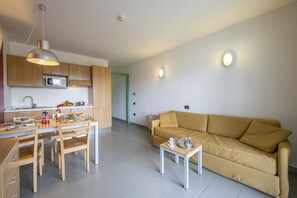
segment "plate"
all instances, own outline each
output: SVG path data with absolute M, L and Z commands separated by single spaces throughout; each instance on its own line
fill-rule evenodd
M 14 130 L 23 129 L 28 127 L 30 126 L 25 124 L 23 125 L 15 125 L 8 127 L 8 130 Z
M 191 147 L 189 148 L 186 147 L 185 142 L 186 138 L 182 138 L 178 140 L 177 143 L 178 146 L 184 149 L 190 149 L 194 147 L 195 147 L 195 142 L 191 141 Z

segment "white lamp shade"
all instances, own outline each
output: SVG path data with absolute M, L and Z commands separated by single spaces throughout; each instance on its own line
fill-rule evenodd
M 49 45 L 47 41 L 43 40 L 38 40 L 38 48 L 35 49 L 29 52 L 27 56 L 27 61 L 35 64 L 51 66 L 56 66 L 60 65 L 58 60 L 57 56 L 50 51 L 49 50 Z
M 233 58 L 231 53 L 229 52 L 227 53 L 225 53 L 223 57 L 223 62 L 224 66 L 228 67 L 229 66 L 232 64 Z

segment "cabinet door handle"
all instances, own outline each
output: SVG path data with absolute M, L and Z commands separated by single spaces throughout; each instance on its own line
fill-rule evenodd
M 14 184 L 15 184 L 17 180 L 17 176 L 15 176 L 10 180 L 12 181 L 8 183 L 9 185 Z
M 19 84 L 22 86 L 32 86 L 32 84 Z

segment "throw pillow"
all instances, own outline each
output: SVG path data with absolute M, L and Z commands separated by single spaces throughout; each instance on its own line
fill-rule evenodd
M 160 119 L 160 127 L 178 127 L 178 124 L 175 112 L 173 110 L 172 112 L 164 113 L 163 113 L 159 115 Z
M 240 139 L 239 141 L 246 144 L 263 151 L 270 153 L 274 152 L 279 142 L 281 142 L 288 138 L 291 134 L 293 132 L 283 129 L 267 124 L 257 121 L 252 121 L 246 132 L 244 134 Z

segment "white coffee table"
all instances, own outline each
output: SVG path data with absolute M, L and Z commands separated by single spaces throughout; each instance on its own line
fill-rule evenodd
M 194 154 L 198 153 L 198 174 L 201 175 L 202 175 L 202 145 L 198 144 L 196 144 L 196 146 L 190 149 L 184 149 L 177 146 L 173 147 L 169 147 L 167 144 L 167 142 L 160 144 L 160 172 L 163 176 L 164 172 L 164 150 L 170 153 L 175 155 L 175 163 L 179 163 L 179 157 L 185 158 L 184 159 L 184 188 L 187 189 L 189 188 L 189 158 L 193 156 Z

